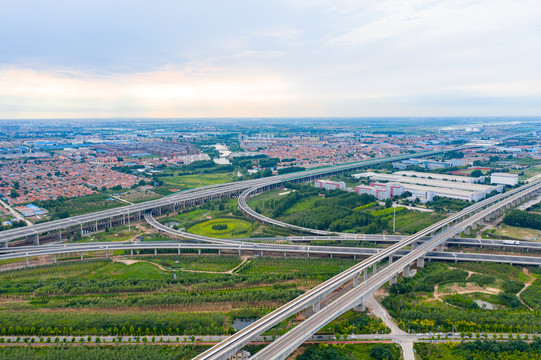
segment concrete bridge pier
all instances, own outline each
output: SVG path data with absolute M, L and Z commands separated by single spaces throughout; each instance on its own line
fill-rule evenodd
M 396 273 L 390 280 L 389 283 L 389 285 L 393 285 L 397 283 L 397 277 L 398 277 Z
M 26 267 L 29 267 L 29 258 L 30 257 L 26 256 Z
M 154 251 L 154 255 L 157 256 L 157 248 L 155 248 Z
M 321 307 L 321 303 L 322 302 L 318 301 L 316 303 L 312 305 L 312 308 L 313 312 L 317 312 L 320 311 Z
M 198 256 L 201 256 L 201 249 L 198 249 Z
M 80 253 L 81 261 L 85 260 L 84 259 L 83 256 L 83 252 Z
M 133 256 L 133 249 L 130 249 L 130 256 L 134 257 Z
M 411 250 L 415 250 L 417 248 L 418 244 L 417 242 L 413 242 L 412 244 L 411 242 Z
M 443 252 L 444 250 L 444 244 L 442 243 L 443 244 L 439 244 L 437 247 L 437 251 L 439 252 Z
M 373 267 L 373 274 L 374 276 L 377 272 L 377 264 L 374 264 Z
M 0 244 L 0 248 L 6 248 L 8 247 L 8 243 L 7 242 L 3 242 L 1 243 Z
M 55 253 L 53 257 L 54 258 L 54 262 L 56 265 L 57 261 L 57 258 Z
M 368 269 L 365 269 L 363 272 L 363 281 L 366 281 L 368 276 Z
M 406 277 L 411 277 L 411 270 L 410 265 L 406 265 L 403 269 L 403 276 Z
M 470 235 L 470 227 L 466 227 L 463 232 L 463 234 L 468 235 Z
M 425 263 L 425 261 L 424 257 L 421 257 L 417 259 L 417 267 L 419 268 L 423 268 Z
M 389 256 L 388 264 L 391 265 L 393 262 L 393 256 Z

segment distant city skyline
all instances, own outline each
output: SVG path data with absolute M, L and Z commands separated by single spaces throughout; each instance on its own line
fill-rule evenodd
M 346 0 L 336 1 L 215 1 L 181 2 L 104 1 L 80 2 L 53 0 L 46 2 L 31 0 L 3 2 L 0 13 L 0 118 L 199 117 L 312 117 L 432 116 L 541 116 L 541 42 L 541 2 L 533 0 L 517 1 L 504 0 L 452 1 L 411 0 L 406 2 L 387 0 L 375 2 Z

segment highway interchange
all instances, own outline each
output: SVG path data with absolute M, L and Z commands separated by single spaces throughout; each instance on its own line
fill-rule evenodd
M 180 253 L 185 249 L 207 249 L 257 253 L 262 256 L 266 253 L 292 253 L 322 256 L 363 256 L 368 258 L 349 269 L 324 282 L 199 355 L 194 359 L 226 359 L 264 332 L 290 316 L 310 306 L 314 308 L 315 314 L 289 332 L 254 355 L 252 359 L 283 359 L 326 323 L 353 307 L 361 305 L 371 293 L 388 281 L 395 281 L 398 274 L 410 275 L 409 265 L 416 261 L 418 266 L 424 266 L 424 259 L 459 261 L 488 261 L 541 266 L 541 258 L 532 256 L 483 254 L 477 253 L 443 252 L 443 244 L 456 245 L 506 247 L 502 241 L 461 238 L 456 236 L 498 215 L 504 210 L 540 194 L 541 181 L 534 181 L 516 189 L 483 200 L 411 236 L 405 237 L 378 236 L 316 232 L 304 228 L 295 230 L 327 236 L 308 236 L 288 237 L 281 240 L 305 242 L 324 239 L 340 241 L 372 241 L 394 243 L 386 249 L 336 246 L 318 246 L 271 243 L 269 239 L 259 239 L 255 242 L 237 239 L 225 240 L 203 237 L 171 229 L 154 220 L 153 213 L 160 214 L 164 211 L 193 206 L 208 200 L 225 196 L 239 196 L 239 206 L 245 214 L 260 221 L 268 221 L 273 219 L 262 219 L 245 204 L 249 196 L 281 185 L 288 181 L 305 181 L 374 164 L 419 156 L 435 155 L 436 151 L 390 158 L 373 160 L 267 178 L 212 186 L 180 192 L 161 199 L 104 211 L 1 232 L 0 241 L 7 246 L 1 249 L 0 259 L 28 258 L 45 255 L 55 255 L 65 253 L 80 253 L 82 261 L 84 252 L 105 251 L 108 257 L 110 251 L 119 250 L 176 249 Z M 180 241 L 154 242 L 127 242 L 54 244 L 39 246 L 7 247 L 8 242 L 25 237 L 39 239 L 39 234 L 57 231 L 60 241 L 62 237 L 62 229 L 93 231 L 119 223 L 142 220 L 142 218 L 160 231 L 168 233 Z M 320 302 L 339 287 L 353 280 L 355 286 L 349 291 L 321 309 Z M 512 247 L 527 249 L 541 249 L 540 243 L 522 242 Z

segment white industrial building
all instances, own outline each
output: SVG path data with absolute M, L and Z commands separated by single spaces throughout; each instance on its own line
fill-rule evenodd
M 374 181 L 385 181 L 400 184 L 404 187 L 405 191 L 411 192 L 416 191 L 433 192 L 434 196 L 438 196 L 470 201 L 478 201 L 483 199 L 490 193 L 495 190 L 499 192 L 503 191 L 503 186 L 499 185 L 486 185 L 467 183 L 460 181 L 450 181 L 434 179 L 430 179 L 421 177 L 406 176 L 394 174 L 377 174 L 370 179 Z
M 434 196 L 434 192 L 430 191 L 417 190 L 413 190 L 409 192 L 411 192 L 412 196 L 408 197 L 408 200 L 413 201 L 416 199 L 418 199 L 423 203 L 429 202 L 433 200 Z
M 437 180 L 452 181 L 458 182 L 473 183 L 484 183 L 485 179 L 485 176 L 475 177 L 461 176 L 445 174 L 426 173 L 422 172 L 408 171 L 398 171 L 393 173 L 393 175 L 407 176 L 412 177 L 425 178 L 429 178 Z
M 385 200 L 391 197 L 396 196 L 401 196 L 404 192 L 404 188 L 401 184 L 381 183 L 371 183 L 370 186 L 360 185 L 355 187 L 355 192 L 358 194 L 368 194 L 373 195 L 379 200 Z
M 327 190 L 331 190 L 340 189 L 344 190 L 346 186 L 344 182 L 335 182 L 327 180 L 317 180 L 314 182 L 314 186 L 321 189 Z
M 518 184 L 518 174 L 502 173 L 492 173 L 491 176 L 491 184 L 509 185 L 514 186 Z

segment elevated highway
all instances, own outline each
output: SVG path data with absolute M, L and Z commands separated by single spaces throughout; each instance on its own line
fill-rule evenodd
M 241 243 L 234 244 L 206 243 L 190 243 L 170 241 L 158 241 L 154 242 L 113 242 L 91 243 L 80 243 L 49 245 L 43 245 L 28 247 L 19 251 L 0 254 L 0 260 L 22 259 L 27 258 L 29 263 L 30 258 L 38 256 L 52 256 L 62 254 L 82 254 L 80 259 L 84 260 L 84 254 L 94 252 L 105 252 L 108 258 L 109 253 L 118 250 L 130 251 L 133 256 L 138 250 L 153 251 L 168 249 L 177 251 L 181 255 L 185 250 L 195 250 L 199 251 L 208 250 L 233 252 L 241 254 L 270 255 L 282 256 L 299 255 L 308 257 L 313 256 L 334 256 L 360 258 L 369 257 L 377 254 L 384 249 L 353 247 L 317 246 Z M 433 251 L 425 255 L 428 261 L 432 260 L 453 261 L 494 262 L 528 266 L 541 266 L 541 257 L 514 255 L 502 255 L 475 253 L 445 252 Z M 411 250 L 399 250 L 392 256 L 399 258 L 409 254 Z
M 472 205 L 458 213 L 451 216 L 385 249 L 343 272 L 315 287 L 299 297 L 270 313 L 249 326 L 233 335 L 228 339 L 197 356 L 195 359 L 225 359 L 230 356 L 250 342 L 253 338 L 306 307 L 319 304 L 323 298 L 347 282 L 358 278 L 363 272 L 363 278 L 367 277 L 368 269 L 373 266 L 375 270 L 378 263 L 388 259 L 390 263 L 397 252 L 407 246 L 411 246 L 413 250 L 407 257 L 408 263 L 399 270 L 409 274 L 409 263 L 417 259 L 417 266 L 424 266 L 424 256 L 453 236 L 466 231 L 486 220 L 499 215 L 503 208 L 513 206 L 522 201 L 538 194 L 541 189 L 541 181 L 537 181 L 502 194 L 497 195 Z M 433 239 L 421 245 L 417 245 L 420 239 L 429 235 Z M 397 277 L 397 271 L 391 275 Z M 379 274 L 376 279 L 381 279 Z M 294 342 L 296 346 L 301 345 Z
M 323 168 L 275 176 L 267 178 L 242 181 L 209 186 L 183 191 L 155 200 L 92 213 L 33 225 L 0 232 L 0 246 L 6 247 L 9 241 L 26 238 L 30 243 L 39 244 L 40 235 L 45 233 L 54 234 L 59 239 L 78 232 L 83 235 L 120 224 L 129 224 L 134 221 L 141 221 L 146 210 L 153 210 L 161 213 L 195 206 L 209 200 L 224 197 L 232 197 L 239 196 L 244 190 L 255 187 L 262 189 L 267 189 L 275 187 L 286 182 L 302 182 L 358 169 L 366 166 L 418 157 L 424 157 L 457 150 L 480 146 L 475 144 L 471 144 L 449 149 L 430 151 L 385 158 L 356 162 Z

